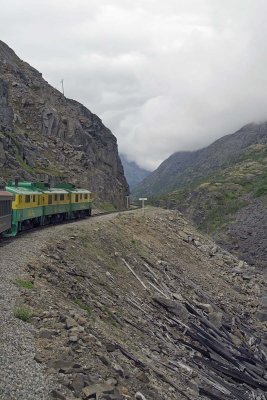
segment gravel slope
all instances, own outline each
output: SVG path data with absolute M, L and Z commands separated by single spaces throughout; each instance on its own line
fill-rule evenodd
M 41 366 L 34 361 L 35 348 L 34 350 L 33 330 L 32 326 L 14 317 L 14 311 L 16 307 L 16 302 L 19 297 L 19 289 L 14 282 L 22 273 L 22 267 L 33 255 L 37 253 L 42 245 L 42 240 L 48 233 L 43 231 L 33 237 L 32 233 L 11 241 L 2 243 L 0 249 L 0 255 L 1 259 L 0 268 L 0 315 L 1 319 L 0 332 L 1 341 L 0 344 L 0 398 L 4 400 L 11 400 L 21 399 L 30 400 L 49 399 L 48 394 L 52 386 L 44 375 Z
M 204 335 L 213 332 L 213 342 L 226 329 L 228 338 L 226 343 L 221 335 L 217 345 L 222 347 L 236 364 L 236 346 L 246 350 L 247 358 L 261 369 L 261 342 L 259 334 L 263 326 L 257 319 L 258 299 L 265 285 L 263 277 L 251 268 L 217 247 L 209 238 L 198 233 L 179 213 L 148 209 L 143 217 L 141 210 L 119 217 L 113 214 L 30 232 L 0 246 L 0 315 L 2 322 L 0 329 L 0 400 L 37 400 L 82 398 L 81 391 L 92 390 L 96 382 L 110 382 L 121 390 L 129 390 L 123 398 L 133 398 L 141 391 L 145 400 L 202 399 L 201 391 L 207 388 L 205 377 L 216 378 L 211 365 L 206 365 L 200 353 L 194 354 L 190 333 L 195 337 L 202 322 L 207 323 Z M 13 314 L 17 304 L 24 301 L 38 311 L 32 322 L 36 329 L 31 325 L 14 318 Z M 254 397 L 249 397 L 241 384 L 230 389 L 241 394 L 229 398 L 266 399 L 263 391 L 252 385 L 249 389 Z M 60 373 L 61 367 L 51 370 L 50 360 L 65 362 L 62 349 L 72 357 L 77 367 L 71 369 L 63 364 L 64 374 Z M 15 283 L 16 279 L 21 278 L 33 276 L 35 290 L 22 293 Z M 184 318 L 187 328 L 173 324 L 178 318 Z M 239 372 L 241 381 L 248 378 L 242 365 Z M 207 347 L 206 352 L 211 360 L 212 351 Z M 89 315 L 81 305 L 89 305 Z M 50 378 L 40 366 L 45 364 Z M 112 394 L 112 398 L 117 400 L 123 397 Z M 228 380 L 224 377 L 222 384 L 228 386 Z M 52 397 L 54 387 L 59 395 Z M 73 299 L 79 299 L 83 303 L 74 303 Z M 200 339 L 198 346 L 202 349 L 203 344 Z M 120 348 L 113 347 L 114 343 L 119 343 Z M 227 359 L 223 360 L 223 365 L 228 365 Z M 35 352 L 39 363 L 34 360 Z M 145 285 L 141 286 L 139 277 Z M 146 366 L 144 374 L 142 365 Z M 208 385 L 208 390 L 214 389 Z
M 66 224 L 26 233 L 15 239 L 9 241 L 5 241 L 0 244 L 0 321 L 1 319 L 0 329 L 0 400 L 44 400 L 52 398 L 48 395 L 53 388 L 53 385 L 44 374 L 41 366 L 34 359 L 35 352 L 34 343 L 34 331 L 32 325 L 24 322 L 14 317 L 14 311 L 19 304 L 20 290 L 15 283 L 16 279 L 23 277 L 23 268 L 30 260 L 38 255 L 43 246 L 54 237 L 66 229 Z M 67 225 L 69 227 L 85 224 L 89 223 L 88 219 Z M 107 215 L 98 218 L 109 220 L 114 217 L 114 215 Z M 94 223 L 95 219 L 91 219 L 90 223 Z

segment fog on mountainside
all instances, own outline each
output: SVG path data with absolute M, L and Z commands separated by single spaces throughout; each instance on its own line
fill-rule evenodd
M 150 174 L 150 172 L 138 166 L 134 161 L 130 162 L 128 161 L 126 156 L 122 154 L 120 154 L 120 158 L 124 169 L 124 173 L 127 181 L 129 185 L 130 189 L 132 189 L 137 186 L 137 184 L 141 182 L 144 178 Z

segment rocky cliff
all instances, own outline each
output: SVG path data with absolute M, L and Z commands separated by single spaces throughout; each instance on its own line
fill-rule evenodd
M 67 98 L 61 93 L 52 87 L 42 78 L 42 74 L 25 62 L 18 58 L 14 52 L 4 43 L 0 41 L 0 179 L 4 180 L 16 177 L 29 180 L 44 180 L 54 183 L 65 181 L 71 182 L 78 186 L 86 187 L 93 191 L 100 199 L 111 202 L 117 206 L 122 206 L 128 193 L 128 187 L 121 162 L 118 153 L 116 138 L 103 124 L 100 118 L 76 101 Z

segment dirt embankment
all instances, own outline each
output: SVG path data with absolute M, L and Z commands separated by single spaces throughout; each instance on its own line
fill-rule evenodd
M 21 290 L 20 302 L 32 311 L 30 322 L 35 328 L 36 363 L 40 364 L 51 381 L 56 382 L 49 397 L 61 399 L 139 399 L 144 400 L 205 399 L 264 399 L 267 388 L 266 371 L 266 312 L 260 299 L 265 285 L 264 277 L 258 274 L 255 269 L 240 261 L 214 244 L 208 237 L 199 234 L 178 212 L 150 209 L 143 216 L 141 211 L 90 220 L 49 229 L 40 252 L 32 255 L 24 270 L 22 278 L 33 283 L 33 288 Z M 45 239 L 43 233 L 37 240 Z

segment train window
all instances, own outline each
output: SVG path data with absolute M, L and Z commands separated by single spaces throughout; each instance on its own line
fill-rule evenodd
M 64 199 L 64 194 L 60 194 L 60 200 L 63 201 Z
M 57 193 L 55 196 L 54 194 L 54 200 L 57 201 L 58 199 Z
M 79 201 L 78 194 L 76 194 L 75 197 L 75 202 L 78 202 Z
M 31 201 L 35 202 L 36 201 L 36 197 L 37 196 L 33 195 L 33 200 Z
M 83 195 L 81 193 L 80 196 L 80 200 L 82 200 Z
M 86 201 L 88 198 L 88 194 L 84 194 L 86 195 L 84 196 Z
M 30 200 L 30 195 L 25 195 L 25 203 L 30 203 L 31 199 Z
M 19 196 L 19 203 L 22 202 L 22 196 Z
M 48 204 L 52 204 L 52 195 L 48 195 Z

